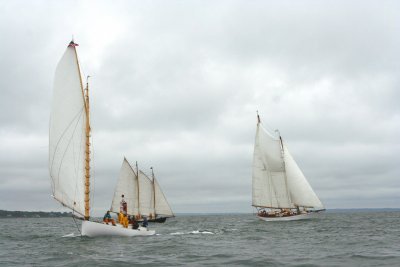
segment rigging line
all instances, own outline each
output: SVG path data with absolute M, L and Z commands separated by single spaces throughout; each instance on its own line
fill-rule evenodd
M 82 237 L 82 234 L 80 230 L 78 225 L 74 216 L 74 210 L 71 211 L 73 211 L 72 216 L 72 217 L 79 232 Z

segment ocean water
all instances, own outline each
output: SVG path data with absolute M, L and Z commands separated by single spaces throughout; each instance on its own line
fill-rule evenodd
M 163 224 L 151 224 L 149 226 L 157 231 L 157 235 L 149 237 L 113 237 L 95 238 L 81 237 L 72 218 L 0 219 L 0 266 L 137 266 L 141 265 L 152 266 L 400 266 L 400 211 L 384 212 L 327 212 L 314 219 L 302 221 L 282 222 L 262 222 L 250 214 L 232 215 L 196 215 L 179 216 L 168 220 Z

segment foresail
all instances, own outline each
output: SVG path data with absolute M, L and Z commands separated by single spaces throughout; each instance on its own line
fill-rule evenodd
M 139 178 L 139 200 L 140 214 L 143 216 L 153 217 L 154 213 L 154 206 L 153 187 L 152 182 L 150 178 L 140 170 L 138 178 Z
M 289 196 L 286 181 L 284 165 L 282 156 L 280 140 L 274 137 L 265 130 L 260 123 L 257 126 L 253 158 L 252 192 L 253 199 L 251 204 L 254 206 L 261 207 L 284 208 L 294 208 Z
M 164 217 L 173 217 L 174 215 L 170 206 L 168 203 L 166 198 L 162 191 L 160 186 L 157 180 L 154 177 L 154 183 L 155 203 L 155 212 L 157 215 L 161 215 Z
M 118 213 L 120 210 L 120 204 L 123 194 L 125 200 L 127 203 L 127 213 L 130 215 L 136 215 L 139 213 L 138 192 L 138 188 L 137 186 L 138 182 L 136 173 L 125 158 L 122 164 L 118 181 L 114 192 L 114 196 L 112 202 L 110 210 Z
M 58 64 L 55 74 L 49 133 L 49 168 L 52 185 L 52 192 L 55 199 L 76 212 L 84 216 L 85 212 L 84 195 L 85 127 L 86 120 L 85 105 L 82 86 L 75 48 L 73 46 L 69 46 Z
M 323 205 L 315 193 L 302 172 L 293 158 L 288 149 L 286 145 L 284 145 L 284 155 L 286 167 L 286 171 L 288 183 L 288 187 L 290 192 L 292 202 L 296 205 L 318 209 L 324 209 Z

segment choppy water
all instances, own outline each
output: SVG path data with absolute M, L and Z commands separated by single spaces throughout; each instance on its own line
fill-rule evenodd
M 169 220 L 164 224 L 150 224 L 151 228 L 156 229 L 158 235 L 149 237 L 132 237 L 94 238 L 80 237 L 73 220 L 69 218 L 43 219 L 0 219 L 0 266 L 132 266 L 137 265 L 160 266 L 219 266 L 223 265 L 236 266 L 400 266 L 400 211 L 390 212 L 328 212 L 315 219 L 304 221 L 280 222 L 263 222 L 250 215 L 215 215 L 179 216 Z

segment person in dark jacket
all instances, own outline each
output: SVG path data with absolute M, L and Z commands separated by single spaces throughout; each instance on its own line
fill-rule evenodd
M 133 215 L 131 218 L 132 229 L 138 229 L 139 228 L 139 224 L 138 223 L 135 219 Z
M 113 220 L 110 214 L 110 211 L 107 211 L 103 218 L 103 222 L 107 224 L 108 225 L 111 221 L 112 225 L 116 226 L 114 225 L 116 225 L 114 219 Z
M 148 222 L 147 217 L 143 217 L 143 220 L 142 227 L 147 227 L 148 226 Z

